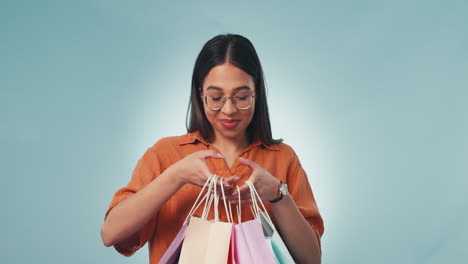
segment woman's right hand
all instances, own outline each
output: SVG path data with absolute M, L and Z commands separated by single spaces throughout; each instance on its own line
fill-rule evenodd
M 219 153 L 213 150 L 202 150 L 190 154 L 185 157 L 172 165 L 171 168 L 175 170 L 175 174 L 180 187 L 184 186 L 185 184 L 189 184 L 196 185 L 202 187 L 213 173 L 209 169 L 207 165 L 205 160 L 208 158 L 223 159 L 224 157 Z M 234 183 L 239 177 L 232 176 L 225 179 L 224 182 L 225 191 L 231 193 L 232 189 L 230 185 Z

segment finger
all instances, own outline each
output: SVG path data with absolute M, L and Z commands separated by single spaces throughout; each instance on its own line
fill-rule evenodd
M 231 177 L 223 178 L 222 177 L 222 181 L 220 181 L 217 181 L 216 187 L 217 185 L 217 191 L 221 191 L 221 187 L 224 189 L 224 192 L 226 196 L 227 196 L 231 195 L 234 190 L 234 186 L 231 184 L 235 182 L 240 178 L 236 176 L 229 176 Z M 221 183 L 221 182 L 222 182 L 222 186 Z
M 226 196 L 231 196 L 231 194 L 233 190 L 233 188 L 231 187 L 223 187 L 223 190 L 222 192 L 221 187 L 219 184 L 216 187 L 216 191 L 218 196 L 222 196 L 222 194 L 224 190 L 225 197 Z M 211 193 L 214 193 L 215 189 L 213 189 L 215 188 L 211 189 Z
M 198 174 L 202 173 L 201 174 L 205 176 L 203 177 L 204 176 L 197 177 L 197 181 L 200 181 L 196 184 L 202 188 L 205 184 L 205 187 L 206 191 L 210 190 L 210 182 L 207 181 L 213 176 L 213 175 L 206 164 L 203 164 L 199 170 Z M 213 187 L 211 187 L 212 192 L 213 191 Z
M 197 154 L 198 157 L 204 159 L 210 158 L 214 158 L 221 159 L 225 157 L 223 156 L 219 153 L 214 150 L 201 150 L 203 151 L 198 151 Z
M 240 201 L 242 205 L 243 204 L 252 204 L 252 200 L 250 199 L 245 199 Z M 231 200 L 230 203 L 233 204 L 239 204 L 239 200 Z
M 244 165 L 248 166 L 249 167 L 253 170 L 259 169 L 260 167 L 259 165 L 251 160 L 241 157 L 239 157 L 239 161 Z
M 231 194 L 234 187 L 226 183 L 226 178 L 222 178 L 218 176 L 216 176 L 220 178 L 217 180 L 215 185 L 216 191 L 221 192 L 221 188 L 222 190 L 223 188 L 224 192 L 228 192 L 229 190 L 229 194 Z M 214 188 L 212 188 L 212 191 L 214 191 Z M 236 176 L 232 176 L 229 178 L 234 177 Z M 207 169 L 209 172 L 208 168 Z
M 234 190 L 234 188 L 229 186 L 225 186 L 223 187 L 225 195 L 228 196 L 232 195 L 232 193 Z
M 239 199 L 239 198 L 237 194 L 235 195 L 231 195 L 227 196 L 227 200 L 228 199 L 231 201 L 238 201 Z M 251 199 L 251 198 L 250 194 L 245 194 L 247 195 L 241 196 L 241 200 L 244 200 Z
M 247 194 L 250 195 L 250 190 L 248 185 L 244 183 L 239 189 L 239 191 L 241 195 L 241 197 L 247 195 Z M 236 190 L 238 189 L 234 190 L 233 195 L 237 195 L 238 190 Z
M 224 185 L 228 187 L 229 186 L 235 184 L 235 182 L 236 182 L 241 178 L 237 176 L 229 176 L 231 177 L 224 178 L 223 183 L 224 181 Z
M 221 182 L 222 182 L 222 186 L 226 189 L 231 189 L 235 186 L 231 186 L 240 178 L 237 176 L 229 176 L 231 177 L 223 178 L 221 176 L 219 181 L 217 181 L 217 186 L 221 186 Z
M 230 195 L 234 189 L 234 187 L 226 184 L 227 183 L 223 183 L 223 185 L 221 186 L 221 185 L 217 185 L 221 188 L 222 186 L 223 190 L 224 188 L 225 192 L 229 191 Z
M 241 198 L 242 199 L 250 199 L 251 197 L 250 190 L 247 184 L 243 184 L 239 189 L 239 191 Z M 236 189 L 234 189 L 233 194 L 229 196 L 231 200 L 238 200 L 239 198 L 238 190 Z

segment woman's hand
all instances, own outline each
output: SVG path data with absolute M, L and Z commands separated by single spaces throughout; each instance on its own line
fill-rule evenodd
M 249 179 L 254 185 L 262 201 L 269 201 L 273 200 L 279 196 L 278 189 L 280 182 L 278 179 L 273 176 L 266 170 L 262 167 L 256 163 L 250 160 L 245 158 L 239 157 L 239 161 L 244 165 L 248 166 L 252 169 L 252 173 Z M 249 187 L 245 182 L 240 188 L 241 199 L 241 203 L 251 203 L 251 199 Z M 237 190 L 234 190 L 233 194 L 229 198 L 233 204 L 238 203 L 238 197 Z
M 190 154 L 185 157 L 172 165 L 169 169 L 175 170 L 176 180 L 181 188 L 184 184 L 189 184 L 196 185 L 202 187 L 208 179 L 212 174 L 207 165 L 205 160 L 208 158 L 223 159 L 224 157 L 219 153 L 213 150 L 202 150 Z M 223 182 L 225 187 L 225 191 L 231 195 L 232 189 L 231 184 L 238 180 L 239 177 L 233 176 L 226 178 Z

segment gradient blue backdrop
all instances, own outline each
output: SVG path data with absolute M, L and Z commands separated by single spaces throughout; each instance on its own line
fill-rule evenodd
M 463 1 L 308 1 L 287 3 L 283 1 L 178 2 L 96 0 L 92 1 L 0 1 L 1 169 L 1 229 L 0 250 L 2 263 L 146 263 L 148 256 L 146 247 L 130 258 L 121 257 L 113 248 L 104 247 L 99 236 L 105 211 L 115 191 L 127 183 L 138 158 L 161 137 L 185 134 L 185 116 L 194 61 L 203 44 L 218 33 L 234 32 L 248 37 L 256 47 L 265 71 L 274 137 L 281 137 L 296 150 L 307 172 L 325 223 L 323 242 L 323 263 L 461 263 L 467 260 L 468 228 L 467 168 L 468 98 L 468 3 Z

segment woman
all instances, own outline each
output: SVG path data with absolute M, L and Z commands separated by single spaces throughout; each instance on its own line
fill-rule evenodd
M 114 246 L 122 255 L 129 256 L 149 241 L 150 263 L 157 263 L 181 227 L 202 186 L 211 174 L 216 174 L 224 178 L 224 185 L 232 204 L 237 203 L 237 190 L 236 185 L 240 186 L 242 205 L 250 202 L 248 187 L 244 182 L 249 179 L 253 182 L 263 201 L 271 201 L 264 203 L 291 254 L 298 263 L 320 263 L 321 257 L 320 239 L 324 231 L 324 226 L 306 175 L 293 149 L 279 140 L 274 140 L 271 133 L 262 67 L 254 47 L 248 39 L 239 35 L 228 34 L 215 36 L 205 44 L 196 60 L 192 80 L 191 98 L 189 106 L 188 134 L 163 138 L 150 147 L 139 160 L 129 183 L 116 192 L 107 212 L 101 233 L 105 246 Z M 248 206 L 242 206 L 242 221 L 251 220 L 253 216 Z M 226 216 L 220 209 L 220 219 L 226 222 Z M 201 207 L 195 215 L 201 215 Z

